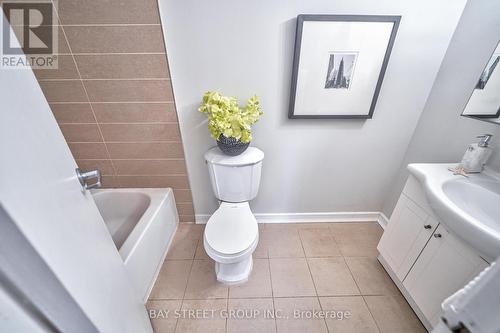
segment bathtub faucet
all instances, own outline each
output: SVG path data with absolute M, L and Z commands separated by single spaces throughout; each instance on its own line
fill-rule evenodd
M 87 172 L 82 172 L 78 167 L 75 171 L 82 187 L 86 190 L 97 188 L 101 187 L 101 174 L 99 170 L 98 169 L 89 171 Z M 93 183 L 89 184 L 88 183 L 89 178 L 90 179 L 97 179 L 97 181 Z

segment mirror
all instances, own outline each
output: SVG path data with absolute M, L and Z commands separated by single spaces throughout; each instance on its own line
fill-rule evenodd
M 500 125 L 500 43 L 499 43 L 493 53 L 482 72 L 465 108 L 462 114 L 464 116 L 473 118 L 498 124 Z

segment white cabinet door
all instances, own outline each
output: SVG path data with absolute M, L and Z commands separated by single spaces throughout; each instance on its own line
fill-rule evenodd
M 433 325 L 437 324 L 441 311 L 441 303 L 452 294 L 461 288 L 477 274 L 488 265 L 487 263 L 474 253 L 471 249 L 450 233 L 441 225 L 440 225 L 418 259 L 406 278 L 403 282 L 404 286 L 424 315 L 430 322 Z
M 400 198 L 377 248 L 382 256 L 392 269 L 400 281 L 403 281 L 408 272 L 434 231 L 438 224 L 436 220 L 417 205 L 403 193 Z

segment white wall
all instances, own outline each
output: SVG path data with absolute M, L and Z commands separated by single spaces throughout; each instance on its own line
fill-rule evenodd
M 375 1 L 359 0 L 263 1 L 223 0 L 215 2 L 188 0 L 159 0 L 174 90 L 196 214 L 211 214 L 218 206 L 211 190 L 203 154 L 214 142 L 207 133 L 205 116 L 196 111 L 203 92 L 207 90 L 215 90 L 244 99 L 256 94 L 260 96 L 265 115 L 254 128 L 254 145 L 262 149 L 266 154 L 259 196 L 251 203 L 254 213 L 379 211 L 399 167 L 452 35 L 465 4 L 465 0 L 434 1 L 428 0 L 415 2 L 392 0 Z M 287 116 L 295 30 L 295 19 L 298 14 L 337 14 L 402 15 L 401 23 L 372 120 L 288 120 Z
M 460 161 L 469 143 L 477 142 L 476 136 L 485 133 L 495 134 L 490 146 L 497 147 L 488 165 L 500 173 L 500 126 L 460 116 L 476 83 L 479 76 L 500 39 L 500 0 L 485 0 L 483 1 L 469 1 L 466 7 L 449 47 L 422 115 L 401 165 L 399 173 L 395 175 L 393 185 L 387 197 L 383 210 L 386 215 L 390 216 L 398 198 L 408 174 L 406 164 L 414 162 L 455 162 Z

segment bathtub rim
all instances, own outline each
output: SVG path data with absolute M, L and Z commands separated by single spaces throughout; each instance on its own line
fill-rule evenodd
M 173 190 L 170 188 L 105 188 L 103 189 L 95 189 L 91 190 L 92 195 L 103 193 L 132 193 L 136 192 L 145 194 L 149 197 L 150 202 L 147 208 L 122 245 L 118 250 L 122 259 L 125 264 L 127 263 L 131 253 L 133 253 L 138 244 L 144 236 L 144 232 L 147 231 L 149 222 L 156 217 L 160 210 L 162 205 L 172 196 L 174 206 L 175 204 L 175 198 L 173 194 Z
M 134 251 L 139 245 L 142 239 L 147 231 L 151 221 L 155 218 L 162 208 L 164 204 L 169 205 L 167 201 L 171 200 L 175 213 L 174 229 L 169 239 L 168 243 L 160 261 L 158 263 L 151 281 L 148 281 L 148 288 L 145 294 L 141 297 L 144 304 L 147 302 L 156 281 L 158 277 L 180 223 L 176 205 L 174 193 L 172 188 L 107 188 L 103 189 L 95 189 L 91 190 L 91 195 L 108 192 L 114 193 L 121 192 L 129 193 L 136 192 L 148 195 L 150 198 L 149 206 L 136 224 L 132 231 L 127 238 L 118 251 L 125 266 L 126 266 Z

